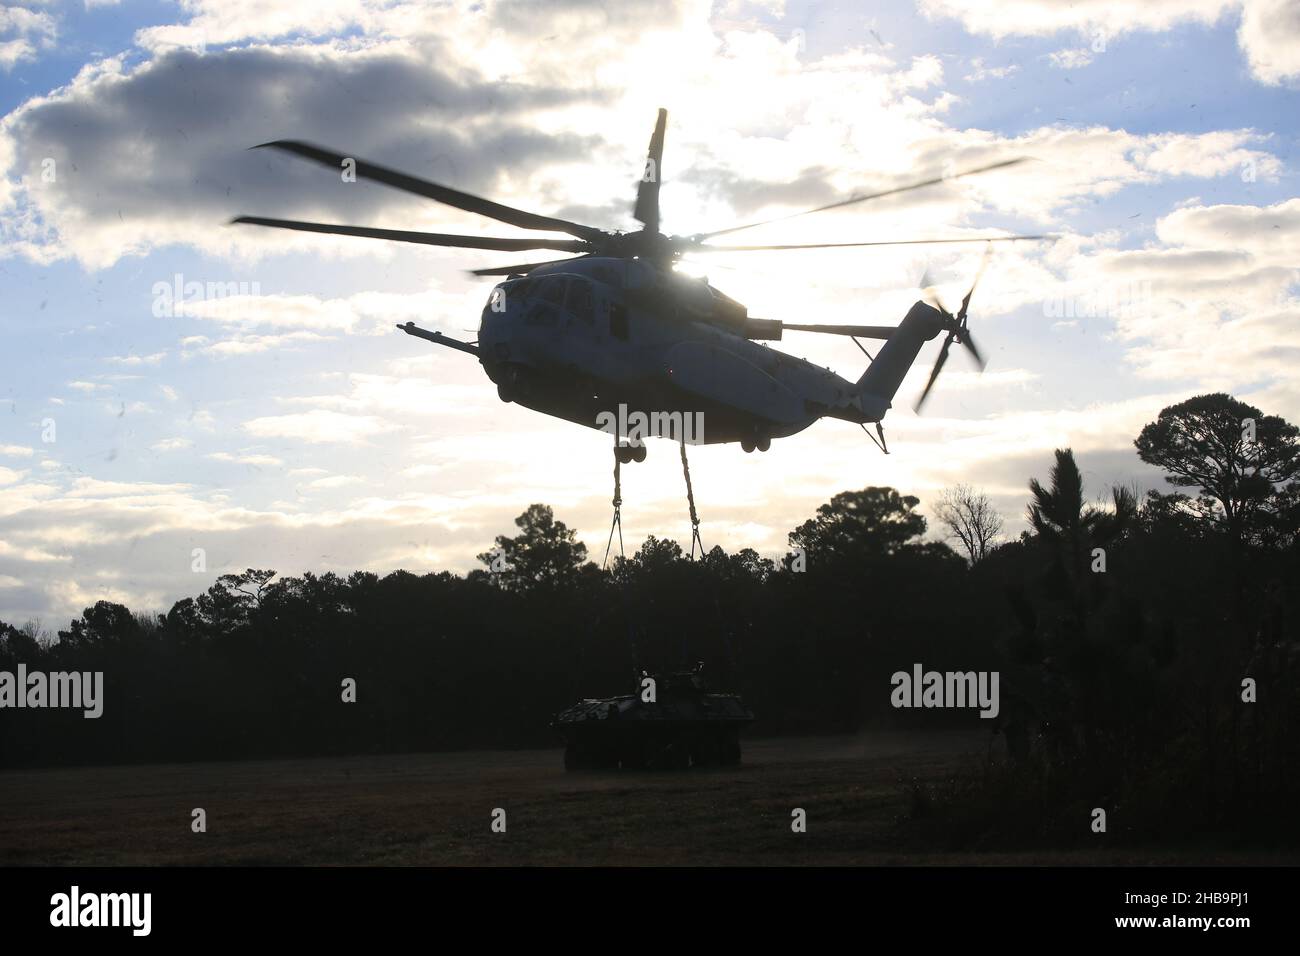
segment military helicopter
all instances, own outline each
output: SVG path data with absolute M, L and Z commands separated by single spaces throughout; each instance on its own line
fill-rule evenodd
M 661 233 L 659 199 L 667 112 L 659 111 L 633 210 L 641 230 L 613 232 L 512 207 L 302 141 L 278 140 L 253 147 L 274 149 L 472 213 L 526 230 L 564 234 L 569 238 L 456 235 L 241 216 L 234 223 L 452 247 L 507 251 L 542 250 L 575 254 L 567 258 L 475 269 L 472 275 L 507 277 L 494 287 L 482 312 L 477 342 L 466 342 L 408 323 L 396 326 L 406 333 L 476 357 L 504 401 L 614 434 L 616 462 L 644 461 L 646 436 L 669 437 L 685 444 L 739 443 L 745 452 L 768 451 L 772 440 L 792 435 L 827 417 L 875 427 L 878 447 L 888 454 L 881 423 L 904 377 L 926 341 L 946 335 L 916 409 L 927 399 L 955 341 L 968 351 L 982 370 L 985 362 L 968 329 L 968 310 L 975 282 L 953 314 L 934 297 L 914 304 L 898 326 L 797 324 L 748 316 L 746 307 L 703 280 L 674 271 L 674 265 L 684 254 L 1035 240 L 1046 236 L 733 246 L 711 241 L 718 237 L 807 214 L 840 208 L 1024 162 L 1017 158 L 848 198 L 800 213 L 689 236 Z M 780 340 L 788 330 L 884 340 L 875 357 L 860 344 L 871 363 L 856 382 L 760 342 Z

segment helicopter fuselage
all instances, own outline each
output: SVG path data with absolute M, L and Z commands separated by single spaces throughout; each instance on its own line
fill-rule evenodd
M 793 435 L 826 415 L 855 422 L 878 421 L 888 406 L 838 374 L 745 337 L 745 309 L 701 280 L 658 269 L 644 260 L 593 257 L 534 268 L 526 277 L 508 279 L 494 288 L 483 311 L 478 341 L 479 360 L 504 400 L 615 435 L 635 445 L 643 437 L 656 436 L 698 444 L 733 442 L 765 450 L 771 439 Z

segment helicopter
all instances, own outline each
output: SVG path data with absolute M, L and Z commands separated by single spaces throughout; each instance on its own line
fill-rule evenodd
M 927 341 L 946 335 L 916 409 L 925 402 L 956 342 L 968 351 L 981 371 L 986 363 L 967 326 L 970 300 L 994 242 L 1049 239 L 1043 236 L 758 245 L 719 244 L 711 240 L 739 231 L 893 195 L 1022 163 L 1020 157 L 848 198 L 799 213 L 688 236 L 661 233 L 659 202 L 667 111 L 659 109 L 633 208 L 638 231 L 613 232 L 512 207 L 303 141 L 279 139 L 250 148 L 277 150 L 518 228 L 567 236 L 499 237 L 434 233 L 243 216 L 231 223 L 449 247 L 518 252 L 533 250 L 570 253 L 571 257 L 470 270 L 473 276 L 505 278 L 492 289 L 481 315 L 477 341 L 466 342 L 407 323 L 396 326 L 403 332 L 476 357 L 502 400 L 614 435 L 616 463 L 645 460 L 645 437 L 671 438 L 684 444 L 738 443 L 745 452 L 768 451 L 772 441 L 799 433 L 824 417 L 856 423 L 888 454 L 882 424 L 903 379 Z M 800 324 L 749 316 L 745 306 L 705 281 L 673 269 L 685 254 L 988 242 L 978 274 L 954 314 L 927 290 L 929 301 L 917 301 L 897 326 Z M 764 344 L 796 331 L 850 336 L 870 361 L 856 381 Z M 874 357 L 858 338 L 884 340 Z

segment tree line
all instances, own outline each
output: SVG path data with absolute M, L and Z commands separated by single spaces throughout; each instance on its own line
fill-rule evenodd
M 34 625 L 0 624 L 0 670 L 103 671 L 104 716 L 86 721 L 79 711 L 0 710 L 0 756 L 5 766 L 220 759 L 552 744 L 549 717 L 580 698 L 630 693 L 638 670 L 674 670 L 700 662 L 715 688 L 739 691 L 758 716 L 755 734 L 843 733 L 882 723 L 920 727 L 965 722 L 1001 737 L 1006 758 L 947 793 L 917 788 L 917 816 L 944 804 L 953 840 L 974 839 L 1000 819 L 1008 830 L 1050 832 L 1083 803 L 1123 805 L 1158 829 L 1213 829 L 1240 820 L 1284 822 L 1300 770 L 1300 443 L 1295 426 L 1226 395 L 1212 393 L 1166 408 L 1134 441 L 1140 458 L 1164 471 L 1173 490 L 1097 489 L 1105 500 L 1091 501 L 1072 450 L 1058 449 L 1047 482 L 1029 481 L 1026 531 L 1009 541 L 985 495 L 966 487 L 949 490 L 933 509 L 950 544 L 928 539 L 919 499 L 882 486 L 841 492 L 791 532 L 783 561 L 717 548 L 692 561 L 675 541 L 649 537 L 633 556 L 601 569 L 549 506 L 532 504 L 471 572 L 279 576 L 268 568 L 221 576 L 208 590 L 155 615 L 100 600 L 51 640 Z M 889 675 L 919 662 L 940 670 L 999 670 L 1003 703 L 995 722 L 964 713 L 891 709 Z M 342 683 L 355 680 L 356 703 L 343 703 Z

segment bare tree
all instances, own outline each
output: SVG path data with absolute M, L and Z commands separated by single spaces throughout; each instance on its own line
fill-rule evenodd
M 972 566 L 984 558 L 993 542 L 1003 533 L 1003 520 L 993 506 L 987 495 L 964 484 L 943 491 L 934 507 L 935 516 L 962 545 L 968 553 Z

